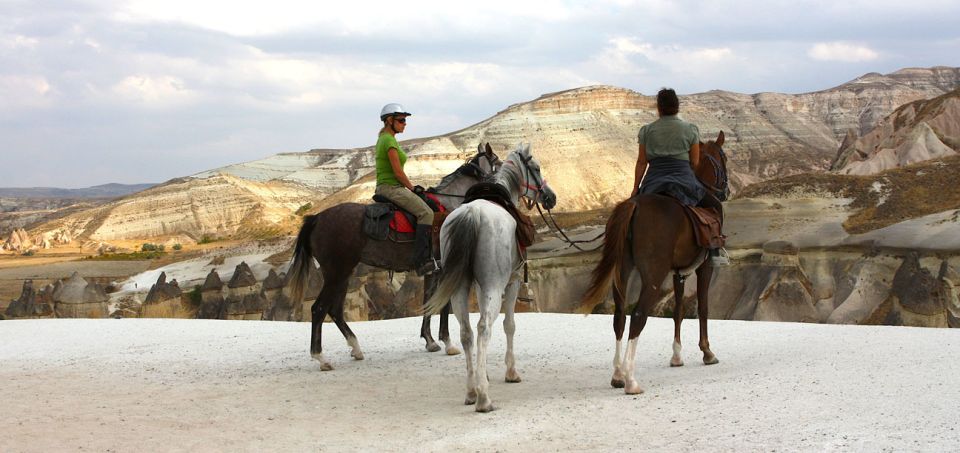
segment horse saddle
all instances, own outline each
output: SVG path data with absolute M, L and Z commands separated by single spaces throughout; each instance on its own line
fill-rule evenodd
M 517 224 L 516 235 L 517 240 L 522 249 L 530 246 L 534 243 L 536 230 L 529 216 L 521 214 L 510 198 L 510 195 L 506 188 L 499 184 L 495 183 L 482 182 L 474 185 L 465 193 L 464 204 L 479 199 L 490 201 L 501 206 L 515 219 Z
M 721 232 L 722 220 L 719 213 L 715 209 L 693 206 L 689 206 L 683 205 L 684 211 L 689 219 L 694 233 L 695 239 L 698 245 L 705 248 L 718 248 L 724 246 L 726 237 Z
M 374 203 L 366 205 L 362 227 L 364 233 L 373 240 L 390 240 L 394 242 L 412 242 L 414 239 L 416 220 L 415 216 L 395 204 L 387 198 L 380 195 L 373 195 Z M 426 193 L 421 197 L 435 213 L 433 229 L 434 240 L 436 244 L 440 225 L 446 217 L 446 209 L 433 194 Z

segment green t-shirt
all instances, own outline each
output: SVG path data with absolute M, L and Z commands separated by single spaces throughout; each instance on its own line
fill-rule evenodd
M 663 157 L 668 157 L 681 160 L 689 161 L 689 151 L 692 145 L 700 141 L 699 131 L 696 125 L 682 120 L 675 115 L 661 117 L 657 120 L 642 127 L 638 134 L 638 143 L 646 146 L 646 155 L 648 160 Z
M 375 164 L 377 179 L 377 185 L 383 184 L 394 185 L 401 185 L 396 176 L 390 163 L 388 152 L 390 148 L 396 148 L 401 168 L 403 168 L 407 159 L 407 155 L 400 146 L 395 137 L 387 133 L 384 133 L 379 136 L 375 150 Z

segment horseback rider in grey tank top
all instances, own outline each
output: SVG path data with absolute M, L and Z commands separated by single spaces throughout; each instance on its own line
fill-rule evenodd
M 679 100 L 674 90 L 665 88 L 657 93 L 657 107 L 659 119 L 642 127 L 638 134 L 638 157 L 635 169 L 635 179 L 631 196 L 638 194 L 663 194 L 676 199 L 685 205 L 715 208 L 722 215 L 722 204 L 712 195 L 708 193 L 696 177 L 694 171 L 700 166 L 700 136 L 697 126 L 678 118 Z M 710 249 L 710 261 L 714 266 L 729 265 L 729 260 L 722 248 Z

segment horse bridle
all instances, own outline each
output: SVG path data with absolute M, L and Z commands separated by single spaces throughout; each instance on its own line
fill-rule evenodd
M 539 206 L 539 202 L 546 184 L 545 179 L 541 181 L 537 174 L 531 170 L 529 162 L 534 158 L 531 156 L 524 156 L 518 153 L 523 166 L 521 170 L 524 174 L 524 180 L 520 188 L 524 190 L 521 196 L 528 210 L 533 208 L 534 205 Z M 529 197 L 527 194 L 530 190 L 534 191 L 534 198 Z M 530 179 L 532 177 L 536 185 L 530 185 Z M 516 165 L 512 160 L 507 160 L 506 163 L 513 163 Z
M 715 181 L 718 181 L 720 187 L 715 187 L 702 181 L 700 182 L 716 196 L 719 201 L 725 201 L 729 195 L 729 183 L 727 173 L 725 170 L 725 166 L 713 156 L 705 153 L 705 157 L 712 163 Z M 722 147 L 717 145 L 721 159 L 726 160 L 726 157 Z

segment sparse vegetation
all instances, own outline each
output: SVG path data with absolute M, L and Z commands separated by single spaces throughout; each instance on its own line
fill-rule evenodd
M 94 261 L 137 261 L 158 259 L 166 255 L 166 253 L 162 251 L 155 250 L 151 251 L 145 251 L 125 253 L 107 253 L 96 256 L 89 256 L 83 260 Z
M 28 256 L 26 257 L 33 256 L 34 256 L 36 252 L 32 249 L 31 249 L 24 251 L 22 254 L 22 256 Z
M 183 246 L 179 243 L 175 243 L 172 247 L 172 248 L 174 251 L 178 251 L 182 250 Z
M 198 244 L 207 244 L 219 241 L 221 239 L 216 237 L 208 235 L 209 234 L 204 234 L 198 242 Z
M 904 221 L 950 210 L 960 208 L 960 185 L 956 184 L 956 176 L 960 170 L 960 156 L 952 156 L 942 159 L 936 159 L 909 166 L 886 171 L 873 176 L 856 176 L 829 174 L 803 174 L 757 184 L 745 188 L 736 198 L 788 197 L 806 194 L 813 196 L 833 196 L 853 199 L 850 208 L 860 209 L 848 218 L 842 226 L 850 234 L 861 234 Z M 881 187 L 884 197 L 874 188 L 876 183 Z
M 199 306 L 202 302 L 202 298 L 201 287 L 200 285 L 195 285 L 193 289 L 188 294 L 190 302 L 195 306 Z
M 312 209 L 313 206 L 311 202 L 309 202 L 301 206 L 296 210 L 295 215 L 300 216 L 302 216 L 311 209 Z
M 164 244 L 158 244 L 160 245 L 149 243 L 144 243 L 141 247 L 141 252 L 164 252 L 165 248 Z

